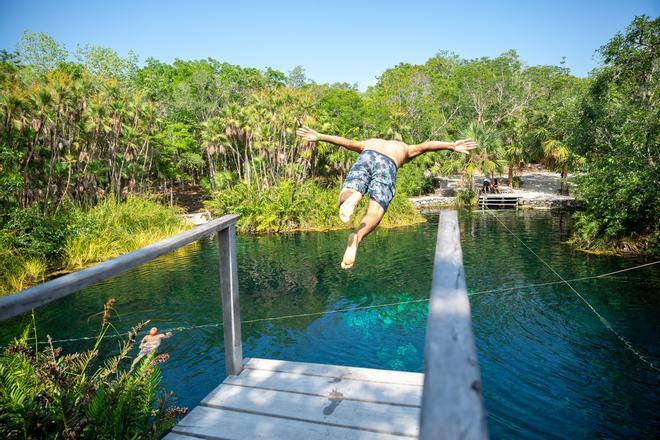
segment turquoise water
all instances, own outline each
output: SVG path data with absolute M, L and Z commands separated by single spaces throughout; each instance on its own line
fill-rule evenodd
M 492 293 L 478 292 L 557 281 L 557 277 L 519 243 L 489 214 L 461 212 L 460 217 L 463 250 L 490 432 L 493 438 L 566 438 L 657 437 L 660 432 L 660 374 L 650 368 L 622 344 L 566 285 L 556 284 Z M 275 236 L 238 237 L 238 250 L 244 356 L 412 371 L 422 370 L 427 302 L 417 302 L 321 315 L 315 313 L 381 304 L 428 299 L 438 217 L 430 215 L 428 224 L 376 232 L 362 244 L 354 270 L 347 272 L 338 268 L 347 232 L 305 233 Z M 222 328 L 213 325 L 221 321 L 216 242 L 206 240 L 37 310 L 39 335 L 51 334 L 55 340 L 94 335 L 103 303 L 110 297 L 117 298 L 115 326 L 123 332 L 139 321 L 149 319 L 162 330 L 181 328 L 160 347 L 172 356 L 163 366 L 164 385 L 175 393 L 180 404 L 192 407 L 225 378 Z M 660 264 L 599 279 L 573 282 L 574 287 L 648 360 L 660 366 L 660 348 L 657 343 L 660 313 Z M 566 279 L 597 275 L 646 263 L 652 260 L 594 256 L 573 251 L 565 244 L 569 217 L 541 212 L 498 212 L 500 219 Z M 5 344 L 29 318 L 25 316 L 1 323 L 0 344 Z M 89 347 L 89 341 L 60 342 L 65 351 Z M 104 347 L 106 354 L 117 348 L 117 339 L 108 339 Z M 303 317 L 248 322 L 294 314 L 311 314 Z

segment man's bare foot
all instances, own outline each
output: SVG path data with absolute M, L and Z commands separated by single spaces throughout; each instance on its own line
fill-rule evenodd
M 344 224 L 348 223 L 353 213 L 355 208 L 359 202 L 362 196 L 362 194 L 358 192 L 354 192 L 342 203 L 339 209 L 339 215 L 340 219 Z
M 347 243 L 347 247 L 343 259 L 341 263 L 341 269 L 351 269 L 355 261 L 358 244 L 357 233 L 351 233 L 348 238 Z

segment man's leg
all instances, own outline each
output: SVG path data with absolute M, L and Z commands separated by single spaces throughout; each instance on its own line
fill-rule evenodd
M 346 187 L 341 190 L 339 198 L 339 205 L 340 203 L 339 214 L 340 219 L 344 224 L 348 223 L 353 213 L 355 208 L 361 199 L 362 197 L 362 193 L 355 189 Z
M 131 370 L 145 355 L 146 354 L 139 354 L 133 361 L 131 366 Z
M 355 232 L 350 234 L 348 238 L 346 250 L 341 265 L 342 269 L 349 269 L 353 266 L 356 256 L 357 249 L 361 241 L 372 231 L 373 231 L 383 218 L 385 211 L 383 207 L 379 203 L 372 199 L 370 199 L 367 211 L 361 222 L 359 227 Z

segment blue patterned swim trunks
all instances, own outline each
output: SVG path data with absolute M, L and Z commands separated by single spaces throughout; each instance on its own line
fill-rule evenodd
M 364 150 L 349 172 L 343 184 L 342 188 L 349 188 L 354 189 L 363 194 L 368 192 L 371 198 L 381 205 L 386 211 L 395 193 L 395 183 L 397 167 L 394 161 L 390 158 L 373 150 Z

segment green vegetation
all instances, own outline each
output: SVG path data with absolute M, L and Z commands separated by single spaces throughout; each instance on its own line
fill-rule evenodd
M 642 17 L 635 19 L 624 34 L 619 34 L 600 49 L 604 64 L 594 75 L 587 94 L 583 100 L 579 124 L 576 130 L 575 148 L 587 158 L 578 186 L 579 196 L 585 201 L 586 210 L 579 214 L 574 242 L 581 247 L 597 252 L 634 252 L 657 253 L 660 240 L 660 142 L 660 93 L 659 86 L 660 74 L 658 54 L 660 50 L 660 18 L 652 20 Z
M 478 200 L 478 195 L 476 191 L 472 189 L 467 189 L 463 190 L 459 190 L 456 194 L 454 201 L 455 206 L 461 208 L 473 206 L 477 204 Z
M 468 187 L 475 171 L 491 174 L 511 164 L 512 179 L 517 166 L 544 158 L 543 145 L 552 140 L 566 145 L 576 104 L 587 81 L 572 76 L 566 68 L 550 66 L 525 67 L 514 50 L 493 58 L 466 60 L 442 51 L 422 65 L 401 64 L 384 72 L 376 85 L 361 93 L 347 84 L 313 84 L 298 67 L 287 75 L 281 72 L 240 67 L 213 60 L 161 62 L 149 58 L 141 68 L 132 53 L 124 59 L 109 49 L 90 46 L 76 52 L 77 62 L 67 61 L 67 51 L 46 35 L 25 33 L 17 52 L 3 54 L 0 67 L 1 113 L 2 119 L 0 163 L 3 173 L 0 202 L 5 209 L 23 209 L 36 203 L 43 212 L 56 211 L 66 201 L 92 206 L 105 194 L 113 193 L 122 198 L 129 193 L 150 191 L 171 194 L 175 188 L 198 184 L 210 192 L 243 184 L 262 192 L 288 181 L 299 185 L 312 179 L 322 187 L 331 187 L 346 174 L 356 155 L 328 144 L 313 145 L 295 137 L 295 128 L 303 123 L 325 132 L 353 138 L 385 137 L 416 143 L 429 139 L 451 139 L 474 136 L 482 147 L 468 159 L 445 151 L 423 156 L 405 167 L 412 170 L 408 177 L 428 172 L 461 174 Z M 406 194 L 421 194 L 431 189 L 429 177 L 409 179 L 404 186 Z
M 65 270 L 73 270 L 126 253 L 171 236 L 182 231 L 187 227 L 178 216 L 180 209 L 173 207 L 169 207 L 143 197 L 130 196 L 123 202 L 119 203 L 113 198 L 107 198 L 83 215 L 78 214 L 81 221 L 76 230 L 67 241 L 64 250 L 64 262 L 63 266 Z
M 69 203 L 52 213 L 43 214 L 35 207 L 13 211 L 0 231 L 0 295 L 20 290 L 42 281 L 53 272 L 70 271 L 123 254 L 170 236 L 185 229 L 186 225 L 178 218 L 179 209 L 165 206 L 145 197 L 130 196 L 121 203 L 110 197 L 101 201 L 93 208 L 85 210 Z
M 240 214 L 238 229 L 242 232 L 277 232 L 301 230 L 324 230 L 346 228 L 339 219 L 337 213 L 337 196 L 340 188 L 323 188 L 311 181 L 299 185 L 290 181 L 284 180 L 272 188 L 264 189 L 243 182 L 230 189 L 218 191 L 212 200 L 206 202 L 206 207 L 217 216 L 232 213 Z M 387 227 L 421 222 L 425 219 L 415 210 L 408 198 L 404 196 L 393 200 L 381 225 Z M 366 208 L 366 196 L 361 203 L 362 209 L 357 209 L 354 218 L 356 227 Z
M 525 66 L 513 49 L 494 58 L 467 59 L 441 51 L 421 65 L 400 64 L 383 72 L 376 84 L 362 93 L 349 84 L 314 84 L 299 66 L 288 73 L 241 67 L 211 59 L 164 63 L 149 57 L 142 66 L 133 52 L 122 58 L 112 49 L 87 45 L 72 53 L 45 34 L 25 32 L 15 52 L 0 52 L 0 295 L 20 290 L 60 272 L 74 270 L 138 248 L 186 229 L 172 203 L 174 193 L 192 187 L 207 192 L 206 207 L 215 214 L 240 213 L 240 232 L 270 232 L 343 228 L 336 215 L 339 186 L 357 155 L 324 143 L 308 143 L 295 136 L 295 128 L 305 124 L 324 132 L 357 139 L 381 137 L 414 144 L 432 139 L 474 138 L 481 147 L 466 157 L 445 151 L 423 155 L 399 171 L 396 196 L 381 225 L 387 227 L 423 221 L 406 197 L 433 191 L 433 175 L 460 175 L 461 187 L 455 200 L 458 206 L 470 206 L 476 201 L 475 173 L 492 176 L 507 172 L 510 187 L 520 180 L 516 175 L 525 164 L 543 163 L 562 174 L 561 194 L 568 194 L 567 173 L 578 172 L 577 195 L 586 209 L 578 215 L 573 244 L 588 251 L 657 254 L 660 237 L 660 163 L 658 97 L 660 18 L 636 17 L 624 34 L 618 34 L 599 50 L 603 64 L 587 78 L 578 78 L 561 66 Z M 99 346 L 110 328 L 107 303 L 99 336 L 90 351 L 66 356 L 49 342 L 40 351 L 35 327 L 30 328 L 0 355 L 0 434 L 4 438 L 158 438 L 184 411 L 165 407 L 165 393 L 160 398 L 158 363 L 166 357 L 149 357 L 134 369 L 125 365 L 141 325 L 133 329 L 117 355 L 103 362 L 98 359 Z M 357 222 L 365 208 L 365 199 L 355 216 Z
M 578 221 L 574 244 L 587 249 L 654 252 L 658 236 L 658 56 L 658 18 L 637 17 L 625 34 L 615 36 L 600 52 L 604 64 L 588 78 L 577 78 L 562 66 L 524 66 L 514 50 L 496 57 L 466 60 L 442 51 L 420 65 L 401 64 L 383 72 L 376 84 L 363 93 L 348 84 L 316 84 L 306 78 L 302 67 L 285 72 L 244 68 L 212 59 L 166 63 L 150 58 L 140 67 L 133 52 L 124 57 L 107 48 L 88 46 L 71 53 L 47 35 L 25 32 L 16 52 L 0 51 L 0 216 L 4 225 L 2 235 L 3 286 L 19 287 L 41 280 L 53 270 L 70 270 L 138 246 L 176 230 L 177 226 L 156 214 L 147 221 L 165 222 L 136 234 L 130 199 L 131 194 L 160 194 L 171 203 L 174 192 L 192 187 L 203 188 L 209 196 L 207 206 L 217 214 L 233 211 L 242 214 L 242 231 L 273 231 L 338 228 L 335 209 L 337 188 L 356 157 L 354 153 L 326 144 L 310 144 L 296 137 L 295 128 L 303 124 L 349 138 L 382 137 L 416 143 L 429 139 L 475 138 L 481 147 L 468 157 L 445 151 L 423 155 L 399 171 L 398 195 L 383 224 L 414 223 L 418 218 L 403 195 L 420 195 L 433 190 L 433 175 L 460 175 L 462 186 L 458 204 L 469 205 L 473 200 L 475 172 L 491 175 L 508 172 L 510 186 L 516 182 L 519 169 L 528 163 L 544 163 L 562 173 L 561 193 L 568 194 L 567 173 L 580 172 L 577 195 L 587 208 Z M 99 219 L 121 208 L 128 198 L 127 214 Z
M 98 358 L 99 349 L 104 337 L 112 327 L 109 318 L 114 299 L 105 303 L 100 330 L 92 348 L 79 353 L 65 354 L 62 349 L 54 346 L 49 335 L 47 344 L 39 343 L 36 324 L 27 327 L 20 337 L 6 347 L 0 357 L 0 437 L 7 439 L 42 438 L 47 439 L 156 439 L 175 424 L 177 419 L 185 413 L 187 409 L 166 405 L 171 393 L 162 392 L 160 384 L 161 376 L 157 365 L 167 360 L 167 355 L 149 355 L 133 368 L 130 364 L 129 354 L 133 348 L 138 333 L 146 323 L 134 327 L 120 346 L 119 353 L 102 362 Z

